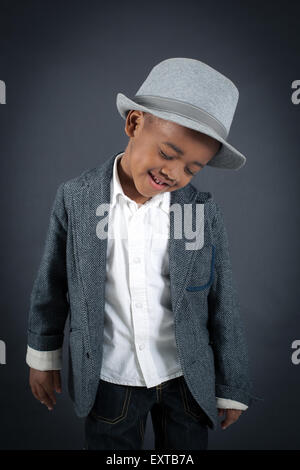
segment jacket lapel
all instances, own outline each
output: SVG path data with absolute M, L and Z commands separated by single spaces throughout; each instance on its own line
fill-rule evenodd
M 102 218 L 97 215 L 97 208 L 105 203 L 109 208 L 110 196 L 110 182 L 112 174 L 114 159 L 117 154 L 115 154 L 102 165 L 93 171 L 96 173 L 87 181 L 82 186 L 80 190 L 73 195 L 73 202 L 76 231 L 73 236 L 77 238 L 78 260 L 81 274 L 88 317 L 89 332 L 91 336 L 97 336 L 104 321 L 105 291 L 107 238 L 102 239 L 97 236 L 96 229 L 97 225 Z M 106 212 L 103 217 L 108 217 Z
M 179 214 L 182 214 L 181 227 L 182 238 L 175 238 L 174 233 L 175 223 L 175 216 L 172 215 L 173 211 L 170 212 L 170 222 L 169 245 L 169 262 L 170 282 L 172 309 L 175 316 L 185 285 L 185 281 L 195 256 L 196 250 L 186 250 L 186 242 L 191 240 L 185 239 L 184 234 L 183 222 L 184 218 L 184 204 L 189 204 L 194 203 L 197 194 L 190 185 L 185 186 L 185 187 L 171 193 L 170 208 L 174 205 L 178 204 Z

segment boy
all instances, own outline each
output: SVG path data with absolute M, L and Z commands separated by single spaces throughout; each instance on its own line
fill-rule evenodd
M 257 397 L 252 395 L 244 327 L 240 317 L 238 300 L 232 277 L 227 235 L 221 211 L 209 192 L 198 191 L 190 182 L 193 176 L 207 165 L 230 169 L 239 169 L 247 159 L 226 141 L 238 99 L 238 90 L 230 80 L 209 66 L 197 60 L 185 58 L 170 58 L 155 66 L 132 100 L 119 93 L 117 97 L 117 109 L 126 121 L 125 130 L 129 140 L 126 150 L 111 157 L 104 164 L 60 185 L 53 206 L 44 254 L 33 288 L 29 313 L 27 363 L 30 367 L 30 386 L 35 397 L 51 409 L 56 402 L 54 391 L 61 391 L 62 344 L 66 318 L 70 313 L 69 364 L 68 387 L 78 417 L 85 417 L 85 449 L 142 449 L 147 416 L 150 410 L 155 436 L 155 449 L 207 449 L 208 428 L 216 429 L 218 413 L 227 417 L 222 424 L 223 430 L 237 420 L 241 414 Z M 191 229 L 186 206 L 193 210 L 192 229 L 201 241 L 201 247 L 191 249 L 186 240 L 186 229 Z M 199 229 L 199 212 L 194 216 L 195 207 L 203 209 L 203 223 Z

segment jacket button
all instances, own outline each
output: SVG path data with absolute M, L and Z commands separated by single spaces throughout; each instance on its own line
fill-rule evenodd
M 87 359 L 88 358 L 90 357 L 90 356 L 88 352 L 86 354 Z

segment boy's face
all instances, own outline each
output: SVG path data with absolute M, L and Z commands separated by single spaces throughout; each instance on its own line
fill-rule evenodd
M 219 150 L 221 143 L 206 135 L 179 125 L 170 121 L 159 119 L 149 123 L 145 118 L 145 113 L 137 110 L 131 110 L 127 116 L 125 130 L 130 139 L 120 163 L 121 168 L 120 175 L 121 183 L 127 188 L 131 188 L 131 193 L 139 197 L 148 199 L 161 192 L 169 192 L 177 190 L 187 185 L 195 174 L 199 172 Z M 156 183 L 154 178 L 158 178 L 163 184 Z

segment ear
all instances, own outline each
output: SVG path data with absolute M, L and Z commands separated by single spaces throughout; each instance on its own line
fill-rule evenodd
M 126 116 L 125 129 L 126 134 L 130 137 L 134 137 L 142 122 L 144 118 L 143 113 L 142 111 L 136 110 L 129 110 Z

